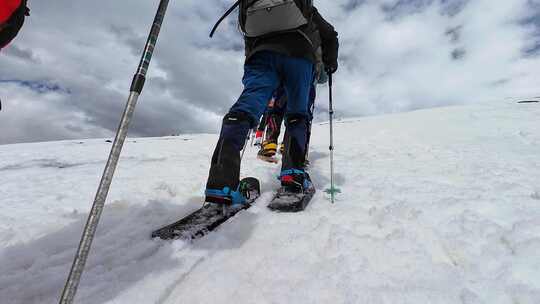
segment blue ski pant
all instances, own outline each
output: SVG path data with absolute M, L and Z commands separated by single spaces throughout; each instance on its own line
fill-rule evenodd
M 207 185 L 207 189 L 221 189 L 225 186 L 235 190 L 239 182 L 240 164 L 240 153 L 247 138 L 249 130 L 255 128 L 273 93 L 282 83 L 288 98 L 285 118 L 289 141 L 285 143 L 286 149 L 282 164 L 282 170 L 295 169 L 303 169 L 307 139 L 307 131 L 309 120 L 309 103 L 310 91 L 314 78 L 314 64 L 307 59 L 292 57 L 272 51 L 261 51 L 252 56 L 245 64 L 243 80 L 244 88 L 243 92 L 224 118 L 219 140 L 213 156 Z
M 253 123 L 253 127 L 259 120 L 265 109 L 270 99 L 280 84 L 283 84 L 288 100 L 286 112 L 286 116 L 294 115 L 308 117 L 309 113 L 308 108 L 310 90 L 314 75 L 314 66 L 312 62 L 306 59 L 287 56 L 279 53 L 268 51 L 263 51 L 256 54 L 245 64 L 243 82 L 244 86 L 244 90 L 235 104 L 231 107 L 230 112 L 243 112 L 249 114 Z

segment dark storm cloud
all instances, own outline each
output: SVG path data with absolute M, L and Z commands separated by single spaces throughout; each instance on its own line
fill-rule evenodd
M 34 56 L 33 52 L 29 49 L 23 49 L 14 44 L 10 47 L 6 49 L 6 53 L 8 56 L 12 56 L 21 60 L 26 61 L 32 64 L 39 64 L 39 60 Z
M 0 84 L 6 84 L 10 83 L 15 84 L 21 87 L 25 87 L 31 89 L 31 90 L 41 94 L 51 92 L 58 92 L 63 93 L 70 94 L 71 92 L 57 84 L 53 83 L 40 82 L 34 81 L 21 80 L 1 79 Z

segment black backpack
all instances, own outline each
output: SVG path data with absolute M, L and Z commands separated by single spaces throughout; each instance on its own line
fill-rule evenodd
M 308 39 L 315 51 L 319 45 L 318 33 L 312 21 L 312 0 L 238 0 L 218 21 L 209 34 L 212 38 L 220 23 L 239 6 L 239 17 L 238 19 L 240 28 L 245 37 L 250 38 L 259 38 L 287 32 L 298 32 Z

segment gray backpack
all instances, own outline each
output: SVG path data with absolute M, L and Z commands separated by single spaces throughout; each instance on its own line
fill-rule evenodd
M 240 28 L 245 36 L 249 38 L 254 38 L 271 35 L 277 33 L 297 31 L 311 26 L 311 16 L 312 0 L 238 0 L 220 19 L 213 28 L 210 37 L 212 37 L 220 23 L 237 7 L 240 6 L 239 15 L 239 22 Z
M 292 31 L 308 24 L 307 16 L 310 12 L 307 1 L 298 1 L 302 7 L 294 0 L 257 0 L 253 1 L 242 1 L 240 5 L 239 23 L 243 32 L 246 37 L 254 38 L 276 33 Z

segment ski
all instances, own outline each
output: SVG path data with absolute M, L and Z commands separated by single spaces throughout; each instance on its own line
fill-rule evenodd
M 314 195 L 316 191 L 312 183 L 310 183 L 309 187 L 305 188 L 303 192 L 299 193 L 289 192 L 284 188 L 280 188 L 268 206 L 270 210 L 278 212 L 289 212 L 291 213 L 304 211 L 309 204 Z
M 226 205 L 209 203 L 205 203 L 202 207 L 179 220 L 171 224 L 158 229 L 152 232 L 152 238 L 159 238 L 165 240 L 174 240 L 179 239 L 189 241 L 201 238 L 214 230 L 241 211 L 250 208 L 260 195 L 260 188 L 259 181 L 254 178 L 246 178 L 241 181 L 248 184 L 246 195 L 247 199 L 246 203 L 239 205 Z

